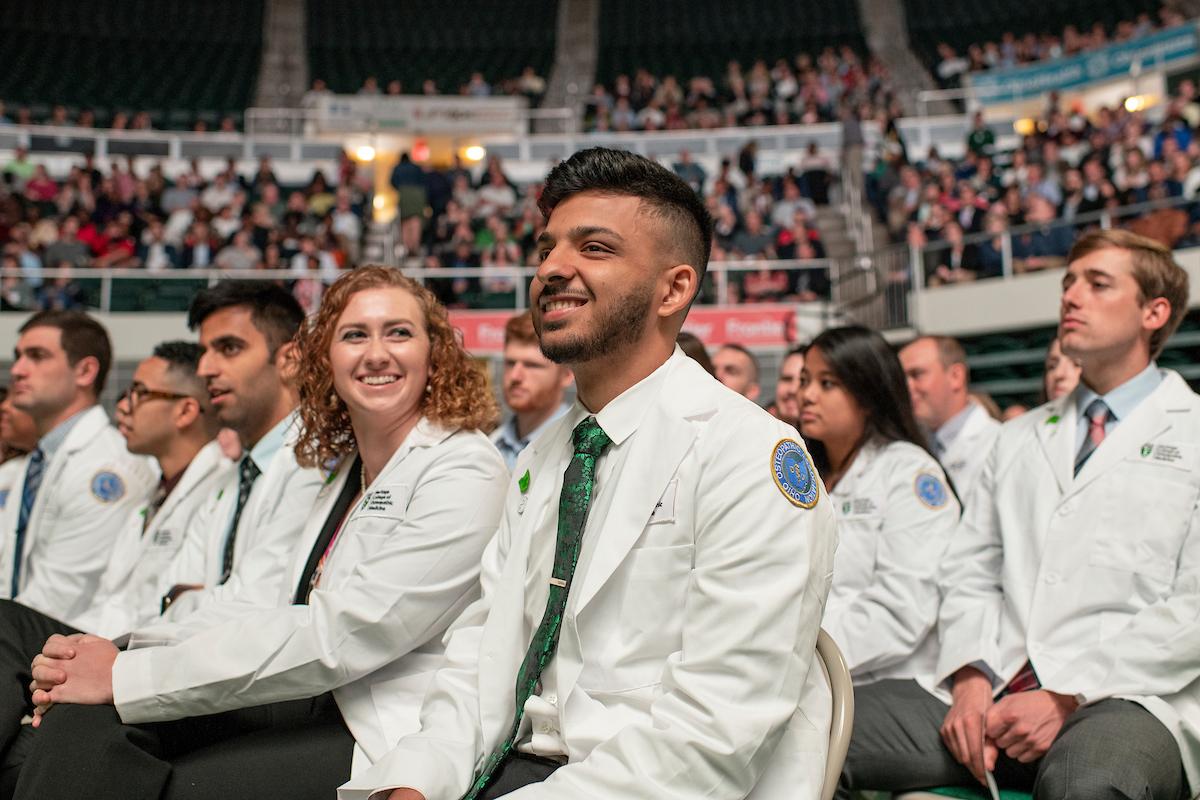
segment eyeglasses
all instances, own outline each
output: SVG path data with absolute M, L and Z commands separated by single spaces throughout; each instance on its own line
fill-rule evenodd
M 150 389 L 144 385 L 134 382 L 119 396 L 118 402 L 127 401 L 131 414 L 142 403 L 152 400 L 180 400 L 188 398 L 192 395 Z

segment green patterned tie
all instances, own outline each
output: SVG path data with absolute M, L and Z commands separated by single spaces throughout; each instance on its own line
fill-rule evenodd
M 542 672 L 555 653 L 570 586 L 581 548 L 582 536 L 593 492 L 596 460 L 611 441 L 593 417 L 587 417 L 573 431 L 574 454 L 565 472 L 560 498 L 556 546 L 548 599 L 543 617 L 533 637 L 519 671 L 515 692 L 516 706 L 514 723 L 506 740 L 492 752 L 463 800 L 474 800 L 487 786 L 514 747 L 522 719 L 526 701 L 534 693 Z

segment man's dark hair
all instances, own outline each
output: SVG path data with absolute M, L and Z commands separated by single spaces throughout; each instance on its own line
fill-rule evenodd
M 689 185 L 671 171 L 652 160 L 626 151 L 598 147 L 579 151 L 553 168 L 547 177 L 544 189 L 538 202 L 539 208 L 547 218 L 558 204 L 579 193 L 592 192 L 638 197 L 652 213 L 664 219 L 671 228 L 672 238 L 680 248 L 683 256 L 697 271 L 697 293 L 705 274 L 713 239 L 713 221 L 703 202 Z
M 152 356 L 168 362 L 168 373 L 195 394 L 199 400 L 205 396 L 205 382 L 197 374 L 199 363 L 205 349 L 196 343 L 179 340 L 161 342 L 155 346 Z M 202 407 L 207 407 L 207 402 L 202 400 Z
M 94 396 L 98 398 L 106 382 L 112 361 L 112 346 L 107 330 L 97 321 L 82 311 L 74 310 L 45 310 L 35 314 L 19 328 L 20 333 L 39 327 L 57 328 L 60 332 L 61 345 L 67 357 L 69 364 L 73 366 L 85 357 L 94 357 L 98 363 L 96 378 L 91 388 Z
M 278 285 L 264 281 L 239 281 L 225 280 L 202 290 L 194 297 L 188 312 L 188 325 L 190 330 L 195 330 L 212 314 L 226 308 L 244 306 L 250 309 L 252 322 L 257 330 L 263 334 L 273 357 L 279 348 L 293 339 L 304 319 L 304 313 L 296 299 L 287 291 Z

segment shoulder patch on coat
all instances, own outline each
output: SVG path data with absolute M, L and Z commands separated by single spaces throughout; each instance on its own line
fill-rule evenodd
M 914 484 L 915 493 L 920 502 L 931 509 L 939 509 L 945 505 L 948 499 L 948 493 L 942 480 L 931 473 L 923 472 L 917 475 Z
M 807 453 L 799 443 L 790 439 L 783 439 L 776 444 L 771 457 L 772 476 L 781 493 L 794 505 L 801 508 L 810 509 L 816 505 L 819 495 L 816 474 Z
M 109 471 L 102 471 L 95 474 L 91 482 L 91 493 L 102 502 L 109 503 L 119 500 L 126 493 L 123 481 L 116 473 Z

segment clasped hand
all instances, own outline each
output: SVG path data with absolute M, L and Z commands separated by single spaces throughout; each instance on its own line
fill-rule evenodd
M 985 784 L 985 772 L 993 771 L 1000 751 L 1019 763 L 1031 763 L 1043 757 L 1058 736 L 1065 722 L 1079 705 L 1073 697 L 1042 690 L 1036 690 L 1010 694 L 993 703 L 991 684 L 987 677 L 974 668 L 964 668 L 956 678 L 953 703 L 941 727 L 941 735 L 944 743 L 957 760 L 967 768 L 977 780 Z
M 34 658 L 32 665 L 33 680 L 30 687 L 35 708 L 33 725 L 38 728 L 45 713 L 56 703 L 99 705 L 113 702 L 112 679 L 112 668 L 118 653 L 117 647 L 109 640 L 89 634 L 74 634 L 69 636 L 55 635 L 48 639 L 41 653 Z

